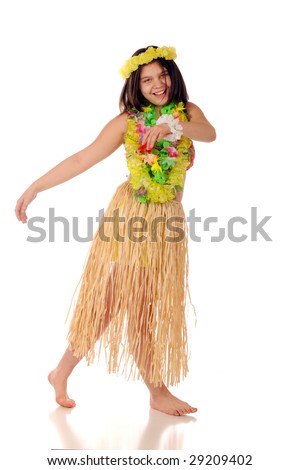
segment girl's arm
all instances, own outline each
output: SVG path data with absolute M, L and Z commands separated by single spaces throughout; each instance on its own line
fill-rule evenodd
M 180 122 L 183 128 L 183 135 L 193 140 L 204 142 L 213 142 L 216 138 L 216 133 L 215 129 L 206 118 L 204 114 L 200 108 L 194 104 L 188 101 L 186 108 L 189 118 L 189 122 Z
M 15 212 L 18 219 L 24 223 L 27 221 L 26 209 L 30 203 L 36 196 L 40 192 L 62 183 L 82 173 L 91 167 L 109 156 L 122 144 L 127 125 L 127 115 L 123 113 L 110 121 L 103 129 L 95 140 L 87 147 L 64 160 L 38 179 L 31 184 L 18 200 L 16 205 Z

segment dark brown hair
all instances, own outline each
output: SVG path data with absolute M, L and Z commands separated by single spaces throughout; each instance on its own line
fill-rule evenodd
M 137 70 L 131 73 L 130 77 L 126 80 L 120 95 L 119 103 L 120 111 L 123 112 L 132 108 L 135 108 L 141 112 L 141 107 L 148 104 L 148 101 L 145 99 L 140 90 L 140 83 L 141 65 Z M 161 66 L 167 70 L 171 80 L 171 85 L 169 103 L 173 101 L 177 103 L 182 101 L 186 105 L 188 97 L 186 86 L 181 73 L 176 63 L 172 60 L 167 60 L 163 58 L 158 58 L 153 60 L 157 61 Z M 136 56 L 146 51 L 150 47 L 157 48 L 157 46 L 150 46 L 137 50 L 132 56 Z

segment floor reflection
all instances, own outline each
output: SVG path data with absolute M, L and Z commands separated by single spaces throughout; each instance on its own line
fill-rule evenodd
M 50 421 L 54 424 L 58 439 L 57 448 L 70 449 L 95 449 L 118 450 L 124 449 L 131 450 L 168 450 L 183 449 L 185 429 L 186 425 L 195 423 L 198 420 L 193 416 L 170 416 L 151 409 L 148 415 L 138 416 L 138 412 L 134 417 L 125 414 L 121 415 L 110 414 L 103 410 L 97 416 L 97 411 L 89 412 L 83 411 L 82 416 L 76 409 L 69 409 L 58 407 L 49 415 Z
M 182 428 L 182 424 L 192 423 L 197 421 L 195 417 L 191 416 L 172 416 L 150 409 L 149 414 L 149 419 L 147 425 L 146 425 L 138 445 L 137 449 L 142 450 L 157 450 L 161 449 L 168 450 L 182 449 L 184 442 L 184 431 Z

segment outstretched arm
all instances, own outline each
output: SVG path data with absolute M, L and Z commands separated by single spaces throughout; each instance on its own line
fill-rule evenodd
M 15 212 L 19 221 L 26 223 L 27 219 L 26 210 L 28 206 L 37 195 L 40 192 L 62 183 L 84 172 L 97 163 L 103 160 L 113 153 L 122 143 L 126 129 L 127 118 L 126 114 L 121 114 L 110 121 L 103 129 L 95 140 L 87 147 L 64 160 L 34 182 L 29 187 L 18 200 L 16 205 Z

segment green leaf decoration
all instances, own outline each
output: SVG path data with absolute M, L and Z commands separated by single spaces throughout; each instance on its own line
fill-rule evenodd
M 163 144 L 164 149 L 165 148 L 171 146 L 171 142 L 168 140 L 164 139 L 162 140 Z
M 165 158 L 169 156 L 169 154 L 167 150 L 163 149 L 159 152 L 161 158 Z
M 168 170 L 166 169 L 172 168 L 174 167 L 177 160 L 176 158 L 166 157 L 167 158 L 160 159 L 159 163 L 163 170 Z
M 146 203 L 147 201 L 147 196 L 145 195 L 142 196 L 138 195 L 136 196 L 139 202 Z
M 153 180 L 158 183 L 160 184 L 164 184 L 166 181 L 168 177 L 165 173 L 160 172 L 156 172 L 153 177 Z

